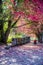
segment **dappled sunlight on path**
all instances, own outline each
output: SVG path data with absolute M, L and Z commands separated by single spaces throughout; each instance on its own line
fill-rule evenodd
M 39 45 L 35 45 L 37 46 L 33 45 L 25 44 L 25 45 L 14 47 L 7 49 L 9 50 L 4 49 L 4 45 L 3 48 L 1 45 L 0 48 L 0 65 L 43 65 L 43 47 Z

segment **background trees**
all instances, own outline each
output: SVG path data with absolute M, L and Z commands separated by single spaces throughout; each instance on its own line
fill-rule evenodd
M 43 1 L 41 0 L 42 1 L 38 0 L 39 1 L 35 0 L 28 0 L 30 1 L 26 0 L 25 1 L 25 6 L 27 11 L 25 12 L 27 12 L 27 16 L 28 20 L 31 20 L 32 21 L 31 26 L 31 30 L 32 28 L 33 32 L 39 40 L 41 42 L 42 42 L 43 32 L 43 8 L 42 10 L 43 6 L 42 8 L 43 4 Z M 26 4 L 26 2 L 27 2 L 27 3 Z M 29 14 L 28 15 L 28 13 L 29 13 Z
M 43 6 L 42 8 L 43 4 L 43 1 L 41 0 L 42 1 L 38 0 L 39 1 L 33 0 L 5 0 L 7 1 L 3 0 L 0 0 L 0 5 L 1 3 L 0 10 L 0 14 L 1 12 L 0 16 L 1 14 L 0 21 L 0 35 L 1 33 L 0 37 L 1 37 L 0 41 L 5 43 L 6 45 L 8 37 L 11 30 L 16 24 L 18 20 L 19 20 L 21 16 L 24 18 L 30 23 L 33 30 L 34 34 L 36 34 L 37 38 L 43 31 Z M 6 25 L 6 26 L 5 27 L 5 25 Z M 39 33 L 40 33 L 40 34 L 39 35 Z

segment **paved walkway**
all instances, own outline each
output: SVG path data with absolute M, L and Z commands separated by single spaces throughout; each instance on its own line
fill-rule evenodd
M 41 45 L 32 45 L 26 44 L 21 46 L 15 47 L 13 47 L 8 50 L 4 49 L 4 46 L 0 46 L 0 65 L 43 65 L 43 45 L 39 46 Z

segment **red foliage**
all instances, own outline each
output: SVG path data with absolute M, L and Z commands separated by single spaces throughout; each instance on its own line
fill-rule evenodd
M 39 0 L 24 0 L 24 1 L 26 8 L 29 8 L 27 9 L 33 11 L 32 15 L 30 11 L 28 15 L 26 15 L 27 18 L 33 21 L 38 21 L 42 19 L 43 19 L 43 5 L 42 7 L 43 3 L 42 5 L 42 0 L 41 1 Z M 24 11 L 14 12 L 15 11 L 11 12 L 16 16 L 20 16 L 18 15 L 22 16 L 26 16 L 25 15 Z M 15 3 L 16 5 L 15 0 L 11 0 L 11 1 L 15 6 Z M 11 8 L 10 6 L 9 8 Z
M 21 16 L 25 16 L 25 13 L 21 11 L 17 12 L 14 12 L 15 17 Z
M 30 15 L 29 14 L 28 19 L 34 21 L 38 21 L 39 17 L 38 19 L 37 15 Z
M 13 3 L 15 1 L 13 0 L 9 0 Z
M 15 6 L 15 0 L 10 0 L 11 1 Z

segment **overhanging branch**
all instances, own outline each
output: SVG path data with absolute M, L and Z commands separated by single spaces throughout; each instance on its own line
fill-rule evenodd
M 11 28 L 13 28 L 16 23 L 17 23 L 20 18 L 20 15 L 17 20 L 12 24 Z
M 13 28 L 17 28 L 27 25 L 32 24 L 30 22 L 28 23 L 26 23 L 22 25 L 13 27 Z

